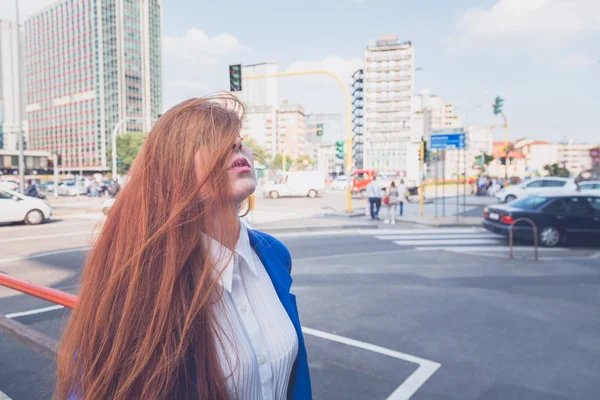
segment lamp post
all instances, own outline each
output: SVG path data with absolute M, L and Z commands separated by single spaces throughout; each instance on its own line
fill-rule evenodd
M 22 83 L 23 81 L 24 69 L 22 65 L 21 33 L 19 15 L 19 0 L 15 0 L 17 33 L 17 62 L 19 67 L 17 69 L 17 81 L 19 96 L 19 100 L 17 108 L 18 121 L 17 122 L 19 127 L 17 145 L 19 153 L 18 154 L 19 180 L 19 190 L 22 195 L 24 192 L 24 180 L 25 174 L 24 151 L 24 140 L 23 123 L 22 123 L 24 115 L 23 114 L 24 110 L 22 106 L 23 104 L 23 87 Z
M 118 121 L 114 127 L 112 133 L 112 179 L 115 180 L 117 175 L 117 152 L 116 139 L 117 133 L 122 124 L 129 120 L 136 119 L 140 120 L 142 118 L 136 117 L 125 117 Z

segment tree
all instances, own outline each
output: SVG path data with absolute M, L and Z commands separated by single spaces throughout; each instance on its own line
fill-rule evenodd
M 117 137 L 118 174 L 123 175 L 127 174 L 131 167 L 136 157 L 148 134 L 149 133 L 140 133 L 136 132 L 134 133 L 126 133 Z M 112 146 L 108 146 L 107 153 L 107 159 L 112 161 Z
M 258 161 L 262 162 L 261 158 L 267 161 L 271 159 L 270 155 L 266 149 L 258 144 L 255 139 L 250 138 L 246 138 L 248 139 L 244 139 L 243 144 L 247 146 L 252 152 L 253 154 L 258 155 L 259 160 Z
M 567 168 L 556 163 L 553 164 L 544 166 L 544 170 L 548 171 L 548 176 L 559 177 L 568 177 L 570 176 L 570 172 Z
M 487 166 L 494 160 L 494 157 L 491 155 L 486 154 L 488 153 L 484 153 L 480 155 L 475 157 L 475 161 L 473 165 L 483 169 Z
M 308 167 L 313 165 L 316 163 L 307 155 L 301 155 L 296 159 L 294 163 L 297 167 L 299 170 L 303 170 L 308 168 Z M 306 166 L 305 164 L 305 159 L 307 162 Z

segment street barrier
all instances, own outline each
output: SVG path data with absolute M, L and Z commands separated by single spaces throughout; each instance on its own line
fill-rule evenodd
M 535 256 L 534 257 L 535 261 L 538 261 L 538 243 L 537 228 L 535 224 L 531 219 L 525 218 L 518 218 L 513 222 L 509 228 L 509 244 L 510 258 L 514 258 L 513 255 L 513 227 L 520 221 L 527 222 L 532 225 L 533 239 Z
M 57 348 L 57 344 L 56 340 L 28 327 L 1 314 L 0 315 L 0 333 L 24 345 L 28 348 L 51 360 L 55 359 L 55 352 Z M 74 308 L 77 300 L 77 296 L 54 289 L 37 285 L 0 273 L 0 286 L 4 286 L 12 289 L 53 303 L 58 304 L 70 309 Z

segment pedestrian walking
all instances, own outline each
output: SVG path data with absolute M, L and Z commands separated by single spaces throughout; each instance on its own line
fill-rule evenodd
M 379 220 L 379 213 L 381 205 L 383 195 L 381 189 L 376 181 L 376 176 L 373 176 L 372 180 L 367 186 L 366 190 L 370 208 L 370 215 L 372 220 Z
M 396 224 L 396 209 L 400 199 L 399 195 L 399 191 L 394 182 L 392 181 L 389 189 L 388 190 L 388 218 L 385 222 L 391 224 Z
M 403 210 L 404 202 L 407 198 L 407 188 L 405 184 L 403 179 L 401 179 L 397 189 L 398 189 L 399 198 L 398 199 L 399 216 L 403 216 Z
M 240 133 L 243 114 L 241 104 L 231 94 L 208 98 L 187 100 L 164 113 L 153 126 L 131 170 L 131 180 L 122 189 L 103 226 L 87 259 L 78 300 L 62 339 L 57 362 L 57 383 L 53 399 L 87 400 L 92 399 L 134 400 L 141 399 L 203 400 L 248 399 L 312 399 L 307 356 L 294 295 L 289 291 L 292 282 L 290 253 L 280 241 L 264 233 L 246 228 L 238 215 L 244 201 L 255 191 L 256 183 L 252 151 L 242 144 Z

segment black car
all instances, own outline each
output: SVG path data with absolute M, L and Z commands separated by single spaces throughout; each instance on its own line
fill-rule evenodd
M 487 230 L 508 236 L 510 227 L 514 224 L 513 231 L 514 238 L 525 240 L 533 240 L 532 228 L 530 223 L 518 219 L 527 218 L 534 222 L 537 228 L 539 243 L 544 246 L 551 247 L 566 243 L 576 244 L 582 242 L 590 242 L 596 245 L 600 244 L 600 196 L 580 194 L 558 194 L 560 195 L 531 196 L 506 204 L 501 204 L 488 207 L 484 210 L 484 218 L 483 225 Z

